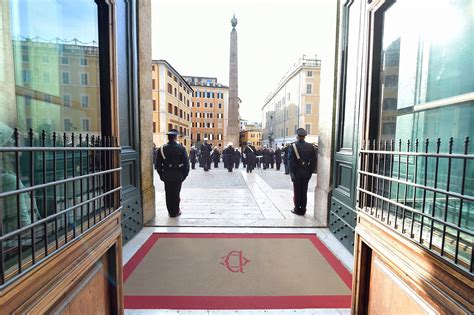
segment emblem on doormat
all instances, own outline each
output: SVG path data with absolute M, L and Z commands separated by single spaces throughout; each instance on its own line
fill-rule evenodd
M 228 270 L 234 273 L 244 273 L 243 269 L 246 264 L 250 262 L 250 260 L 243 256 L 242 250 L 239 251 L 231 251 L 226 255 L 222 257 L 221 258 L 221 262 L 220 264 L 224 265 L 227 269 Z

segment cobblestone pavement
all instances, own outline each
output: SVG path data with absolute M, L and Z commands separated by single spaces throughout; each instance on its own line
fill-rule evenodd
M 181 194 L 181 202 L 180 207 L 183 214 L 177 218 L 169 218 L 166 208 L 163 184 L 155 173 L 156 205 L 156 218 L 146 224 L 150 226 L 231 226 L 264 227 L 317 227 L 323 225 L 313 216 L 314 202 L 314 186 L 316 182 L 316 175 L 311 180 L 308 195 L 308 210 L 306 216 L 302 217 L 294 215 L 290 212 L 293 207 L 293 200 L 292 185 L 288 175 L 273 169 L 264 170 L 258 169 L 249 175 L 242 168 L 229 172 L 222 167 L 222 162 L 220 167 L 205 173 L 201 167 L 190 171 L 190 175 L 183 184 Z

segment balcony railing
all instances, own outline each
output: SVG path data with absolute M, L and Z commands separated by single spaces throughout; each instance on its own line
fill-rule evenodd
M 474 176 L 474 156 L 469 150 L 469 138 L 456 142 L 451 138 L 443 144 L 439 138 L 434 145 L 427 139 L 422 144 L 417 140 L 404 144 L 400 141 L 364 141 L 360 153 L 359 188 L 358 211 L 363 211 L 448 263 L 468 273 L 473 274 L 474 208 L 473 186 Z
M 1 160 L 0 175 L 0 289 L 13 282 L 21 276 L 84 235 L 118 209 L 120 204 L 120 149 L 115 138 L 85 135 L 46 133 L 35 135 L 32 130 L 24 137 L 16 129 L 11 140 L 11 146 L 0 147 Z

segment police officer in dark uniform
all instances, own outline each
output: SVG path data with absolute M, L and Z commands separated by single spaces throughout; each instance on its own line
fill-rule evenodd
M 196 156 L 197 154 L 196 150 L 194 146 L 192 146 L 190 150 L 190 156 L 191 168 L 194 169 L 195 169 L 196 160 Z
M 263 168 L 265 171 L 268 167 L 269 169 L 270 158 L 270 154 L 269 150 L 265 144 L 263 148 L 261 151 L 262 159 Z
M 276 147 L 275 154 L 276 170 L 278 171 L 280 170 L 280 166 L 282 161 L 282 153 L 281 149 L 277 146 Z
M 252 173 L 253 169 L 255 168 L 256 160 L 256 149 L 249 143 L 244 150 L 245 158 L 247 169 L 247 173 Z
M 210 155 L 211 155 L 212 148 L 210 144 L 207 143 L 207 138 L 205 138 L 204 141 L 204 143 L 202 144 L 200 149 L 201 153 L 201 158 L 204 169 L 204 171 L 209 171 L 210 167 L 211 159 Z
M 283 148 L 282 150 L 283 154 L 283 161 L 285 169 L 285 175 L 288 175 L 289 173 L 288 156 L 288 152 L 289 146 L 287 143 Z
M 234 154 L 234 160 L 233 158 L 234 164 L 234 166 L 237 170 L 239 167 L 239 166 L 241 158 L 241 154 L 238 148 L 236 148 Z
M 229 142 L 228 146 L 224 150 L 223 152 L 225 161 L 225 165 L 229 172 L 233 172 L 232 171 L 234 165 L 233 160 L 235 152 L 234 148 L 233 147 L 233 143 L 231 142 Z
M 303 215 L 306 213 L 307 195 L 308 183 L 312 175 L 316 168 L 316 161 L 317 157 L 316 152 L 316 148 L 312 144 L 305 142 L 306 132 L 302 127 L 296 130 L 298 140 L 289 146 L 288 161 L 291 179 L 293 183 L 294 193 L 294 203 L 295 207 L 291 212 L 298 215 Z
M 220 153 L 217 147 L 214 147 L 214 148 L 211 155 L 211 160 L 212 160 L 214 164 L 214 168 L 218 168 L 218 164 L 220 160 Z
M 166 203 L 170 218 L 171 217 L 176 217 L 182 214 L 179 206 L 180 202 L 180 194 L 182 183 L 185 180 L 189 173 L 189 162 L 186 150 L 183 146 L 177 143 L 177 137 L 179 133 L 176 129 L 172 129 L 167 133 L 168 137 L 168 143 L 160 147 L 157 151 L 155 162 L 155 167 L 162 181 L 164 182 L 166 198 Z

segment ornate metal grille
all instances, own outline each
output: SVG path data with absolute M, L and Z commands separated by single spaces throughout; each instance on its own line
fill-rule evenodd
M 474 209 L 473 184 L 474 179 L 473 154 L 469 152 L 469 138 L 456 144 L 451 137 L 443 147 L 439 138 L 433 146 L 427 138 L 422 145 L 417 139 L 412 143 L 408 140 L 404 146 L 400 140 L 397 144 L 393 141 L 364 141 L 360 150 L 361 160 L 359 175 L 359 190 L 358 211 L 363 211 L 425 248 L 438 257 L 466 272 L 473 274 Z
M 0 263 L 0 289 L 6 286 L 68 245 L 81 237 L 111 214 L 118 210 L 120 205 L 120 150 L 116 138 L 91 135 L 60 134 L 43 132 L 36 136 L 32 130 L 23 137 L 16 128 L 11 141 L 12 146 L 0 147 L 1 160 L 0 171 Z

